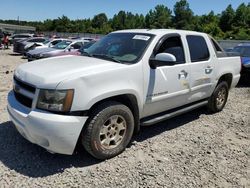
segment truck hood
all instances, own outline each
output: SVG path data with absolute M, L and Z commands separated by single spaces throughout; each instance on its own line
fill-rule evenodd
M 80 56 L 61 56 L 57 57 L 39 60 L 23 64 L 18 67 L 15 72 L 15 76 L 20 80 L 29 84 L 33 85 L 38 88 L 55 89 L 58 84 L 64 80 L 83 77 L 87 75 L 95 75 L 102 72 L 121 68 L 127 66 L 127 65 L 117 63 L 105 60 L 90 57 Z

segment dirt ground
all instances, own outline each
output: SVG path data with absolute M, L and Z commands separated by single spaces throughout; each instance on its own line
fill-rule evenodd
M 40 147 L 27 141 L 18 134 L 13 125 L 9 120 L 6 108 L 6 100 L 7 94 L 12 88 L 12 82 L 13 72 L 18 65 L 27 61 L 20 56 L 13 54 L 11 50 L 0 50 L 0 187 L 186 187 L 250 187 L 250 142 L 249 138 L 250 128 L 250 83 L 242 83 L 236 88 L 231 90 L 226 108 L 222 112 L 215 114 L 210 114 L 203 108 L 177 117 L 150 127 L 144 127 L 138 135 L 134 137 L 131 145 L 120 155 L 112 159 L 101 162 L 88 155 L 85 151 L 81 151 L 72 156 L 68 156 L 56 154 L 51 154 Z

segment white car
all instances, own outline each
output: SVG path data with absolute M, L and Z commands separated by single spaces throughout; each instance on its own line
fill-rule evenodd
M 14 89 L 8 94 L 8 112 L 19 133 L 28 140 L 43 147 L 47 150 L 54 153 L 69 154 L 73 153 L 78 142 L 92 155 L 99 159 L 106 159 L 116 156 L 124 150 L 131 140 L 133 134 L 139 131 L 141 126 L 154 124 L 172 117 L 206 105 L 211 112 L 220 112 L 224 107 L 227 100 L 229 89 L 235 87 L 239 80 L 241 67 L 240 57 L 228 57 L 215 40 L 205 33 L 186 31 L 162 29 L 158 30 L 154 29 L 150 30 L 128 30 L 113 32 L 103 38 L 84 51 L 82 56 L 67 56 L 38 60 L 33 63 L 26 63 L 19 66 L 14 72 Z
M 69 55 L 79 55 L 81 54 L 80 50 L 83 46 L 85 44 L 90 42 L 83 40 L 64 40 L 64 41 L 57 43 L 55 46 L 46 48 L 40 48 L 32 50 L 31 50 L 26 54 L 29 62 L 30 61 L 31 61 L 44 58 L 60 56 Z
M 39 42 L 31 43 L 27 44 L 24 48 L 27 53 L 30 50 L 45 48 L 53 47 L 57 44 L 63 41 L 67 40 L 68 39 L 64 39 L 58 38 L 60 39 L 47 39 L 47 40 L 43 42 Z

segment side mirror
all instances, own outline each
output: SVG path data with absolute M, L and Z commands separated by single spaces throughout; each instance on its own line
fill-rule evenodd
M 149 61 L 150 67 L 153 69 L 155 69 L 160 66 L 171 66 L 175 65 L 176 59 L 177 58 L 173 55 L 168 53 L 160 53 L 156 55 L 155 58 L 151 58 Z

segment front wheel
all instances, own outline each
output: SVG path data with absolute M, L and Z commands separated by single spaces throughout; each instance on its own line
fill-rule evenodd
M 224 107 L 227 101 L 229 91 L 227 82 L 223 81 L 222 80 L 216 87 L 213 93 L 208 102 L 208 107 L 209 111 L 213 112 L 214 113 L 221 111 Z
M 114 102 L 107 102 L 98 106 L 94 111 L 90 117 L 89 123 L 86 126 L 81 136 L 81 140 L 82 144 L 87 152 L 88 152 L 93 156 L 98 159 L 107 159 L 115 156 L 121 153 L 126 147 L 129 143 L 132 137 L 134 129 L 134 118 L 132 113 L 130 109 L 126 106 L 120 103 Z

